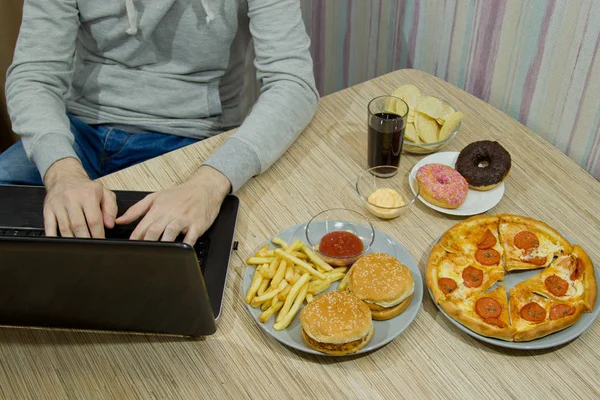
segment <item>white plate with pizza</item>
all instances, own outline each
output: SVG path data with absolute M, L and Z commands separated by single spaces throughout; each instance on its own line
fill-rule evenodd
M 498 204 L 504 195 L 505 188 L 504 181 L 498 186 L 488 191 L 480 191 L 469 189 L 465 201 L 460 207 L 453 209 L 449 209 L 437 206 L 430 203 L 421 196 L 418 197 L 421 202 L 427 206 L 440 212 L 451 215 L 465 216 L 469 216 L 483 213 L 489 210 Z M 419 161 L 412 169 L 409 178 L 411 188 L 415 194 L 413 187 L 413 182 L 416 178 L 416 174 L 420 167 L 425 165 L 434 163 L 446 165 L 454 168 L 459 154 L 459 152 L 439 152 L 426 157 Z
M 375 230 L 374 240 L 368 252 L 377 252 L 389 254 L 394 257 L 411 270 L 414 282 L 414 289 L 413 298 L 406 310 L 396 317 L 385 321 L 373 321 L 374 329 L 373 337 L 366 346 L 353 354 L 359 354 L 372 351 L 385 345 L 401 334 L 414 320 L 421 306 L 423 295 L 423 281 L 416 261 L 404 247 L 397 241 L 393 239 L 383 232 Z M 271 317 L 264 324 L 258 320 L 262 311 L 260 307 L 254 308 L 247 304 L 247 310 L 262 329 L 270 336 L 282 343 L 297 350 L 312 354 L 326 356 L 328 355 L 307 347 L 301 336 L 300 312 L 299 311 L 288 327 L 278 331 L 273 328 L 275 318 Z M 298 239 L 306 243 L 306 223 L 291 227 L 275 235 L 289 244 Z M 243 275 L 242 292 L 246 294 L 251 285 L 255 268 L 247 265 Z M 327 291 L 337 290 L 339 281 L 331 284 Z M 356 231 L 361 231 L 361 226 L 355 226 Z M 272 238 L 263 244 L 263 246 L 271 243 Z
M 471 336 L 488 343 L 503 347 L 528 350 L 552 348 L 574 340 L 589 328 L 600 312 L 600 302 L 595 301 L 598 296 L 597 275 L 591 260 L 584 250 L 545 223 L 526 217 L 503 214 L 496 216 L 479 216 L 470 218 L 457 224 L 448 230 L 433 247 L 428 261 L 426 281 L 429 293 L 437 307 L 454 325 Z

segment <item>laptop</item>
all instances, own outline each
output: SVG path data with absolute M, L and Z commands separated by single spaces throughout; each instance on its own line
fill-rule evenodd
M 210 335 L 216 331 L 216 320 L 220 315 L 225 284 L 240 200 L 233 196 L 227 196 L 214 223 L 193 247 L 181 242 L 182 236 L 173 242 L 129 241 L 129 236 L 135 227 L 135 223 L 106 231 L 106 239 L 88 239 L 45 237 L 43 227 L 43 203 L 46 190 L 42 187 L 0 185 L 0 325 L 65 328 L 171 334 L 189 336 Z M 149 193 L 117 190 L 117 202 L 120 215 Z

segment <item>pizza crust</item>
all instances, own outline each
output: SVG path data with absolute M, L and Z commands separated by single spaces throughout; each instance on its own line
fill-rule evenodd
M 549 263 L 548 261 L 545 266 L 536 266 L 530 263 L 526 263 L 521 261 L 515 260 L 508 260 L 505 265 L 506 269 L 506 271 L 513 271 L 528 270 L 545 268 Z
M 527 328 L 518 330 L 517 331 L 514 336 L 514 341 L 520 342 L 525 341 L 529 341 L 543 337 L 562 330 L 576 323 L 581 317 L 585 311 L 585 306 L 581 303 L 576 305 L 572 305 L 576 310 L 574 314 L 555 320 L 550 320 L 549 315 L 545 321 L 537 324 L 527 322 Z M 511 319 L 516 317 L 514 317 L 511 312 Z M 519 314 L 517 318 L 522 319 Z M 547 310 L 548 314 L 551 306 Z M 554 305 L 558 303 L 551 303 Z
M 446 251 L 442 247 L 440 243 L 439 243 L 434 246 L 431 252 L 426 269 L 426 282 L 433 296 L 436 303 L 439 303 L 440 301 L 445 299 L 445 295 L 439 287 L 438 282 L 438 275 L 437 266 L 440 260 L 446 255 Z
M 587 311 L 591 311 L 594 307 L 597 295 L 597 284 L 594 265 L 586 252 L 580 246 L 574 245 L 573 254 L 577 256 L 582 261 L 584 268 L 583 274 L 584 294 L 583 302 Z

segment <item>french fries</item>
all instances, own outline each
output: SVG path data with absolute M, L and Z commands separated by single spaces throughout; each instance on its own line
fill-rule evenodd
M 331 281 L 327 278 L 324 280 L 316 280 L 312 281 L 310 285 L 308 290 L 310 294 L 315 295 L 320 293 L 327 289 L 331 284 Z
M 292 285 L 287 285 L 284 290 L 277 295 L 277 296 L 280 300 L 285 301 L 291 289 Z
M 271 290 L 271 289 L 259 296 L 256 296 L 254 300 L 262 302 L 269 300 L 273 298 L 287 286 L 289 284 L 285 281 L 282 281 L 277 288 Z
M 264 278 L 263 277 L 259 272 L 255 270 L 255 271 L 251 285 L 247 293 L 245 301 L 249 305 L 254 298 Z
M 275 254 L 284 259 L 288 262 L 297 265 L 298 267 L 320 279 L 325 279 L 325 275 L 321 272 L 318 271 L 304 261 L 300 259 L 281 249 L 276 249 Z
M 340 283 L 337 290 L 339 291 L 343 291 L 347 289 L 348 287 L 348 275 L 345 275 L 341 282 Z
M 245 301 L 254 308 L 260 307 L 261 311 L 259 318 L 260 323 L 266 323 L 271 317 L 275 316 L 275 322 L 272 329 L 279 330 L 286 329 L 294 319 L 304 302 L 308 303 L 312 301 L 315 296 L 329 288 L 333 282 L 345 279 L 347 268 L 341 267 L 335 268 L 328 264 L 298 238 L 289 244 L 280 238 L 276 237 L 270 242 L 279 248 L 269 249 L 269 245 L 262 246 L 253 256 L 247 258 L 247 264 L 256 267 L 254 273 L 251 285 L 246 294 Z
M 303 249 L 303 250 L 308 258 L 309 259 L 322 270 L 325 271 L 331 271 L 333 268 L 319 257 L 319 256 L 305 245 L 304 244 Z
M 259 321 L 263 323 L 266 323 L 269 318 L 277 312 L 283 307 L 284 302 L 278 299 L 277 299 L 275 300 L 274 300 L 270 307 L 262 313 L 259 317 Z
M 293 263 L 288 263 L 288 264 L 285 275 L 285 280 L 291 283 L 293 283 L 292 282 L 294 275 L 294 267 Z
M 294 285 L 290 291 L 286 299 L 283 307 L 281 311 L 282 311 L 278 316 L 276 321 L 281 320 L 290 310 L 296 297 L 300 291 L 304 286 L 308 284 L 310 277 L 309 273 L 305 273 Z
M 277 287 L 282 281 L 284 281 L 286 270 L 287 272 L 287 263 L 285 260 L 281 260 L 281 261 L 278 268 L 276 273 L 271 281 L 270 285 L 273 287 Z
M 245 263 L 252 265 L 256 265 L 269 264 L 276 259 L 274 258 L 276 257 L 255 257 L 257 256 L 248 258 L 247 262 Z
M 308 287 L 308 282 L 302 286 L 299 294 L 294 300 L 294 302 L 290 310 L 284 316 L 280 321 L 278 321 L 273 325 L 273 329 L 278 330 L 282 330 L 288 327 L 297 313 L 306 296 Z M 283 313 L 278 314 L 282 315 Z M 285 309 L 285 303 L 284 306 Z
M 272 239 L 272 243 L 281 247 L 287 249 L 288 245 L 287 243 L 280 238 L 279 237 L 275 237 Z M 267 249 L 270 246 L 266 245 Z

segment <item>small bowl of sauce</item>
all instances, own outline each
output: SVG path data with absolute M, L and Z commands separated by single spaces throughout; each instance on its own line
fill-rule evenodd
M 366 210 L 371 214 L 383 220 L 390 220 L 398 217 L 408 209 L 417 200 L 420 190 L 418 182 L 415 178 L 412 188 L 409 179 L 409 171 L 402 167 L 384 166 L 386 167 L 374 167 L 363 171 L 356 181 L 356 191 L 361 200 Z
M 312 218 L 307 225 L 305 230 L 307 242 L 312 249 L 316 251 L 323 260 L 335 267 L 348 267 L 369 251 L 373 243 L 375 234 L 374 229 L 368 218 L 358 212 L 343 208 L 324 210 Z

